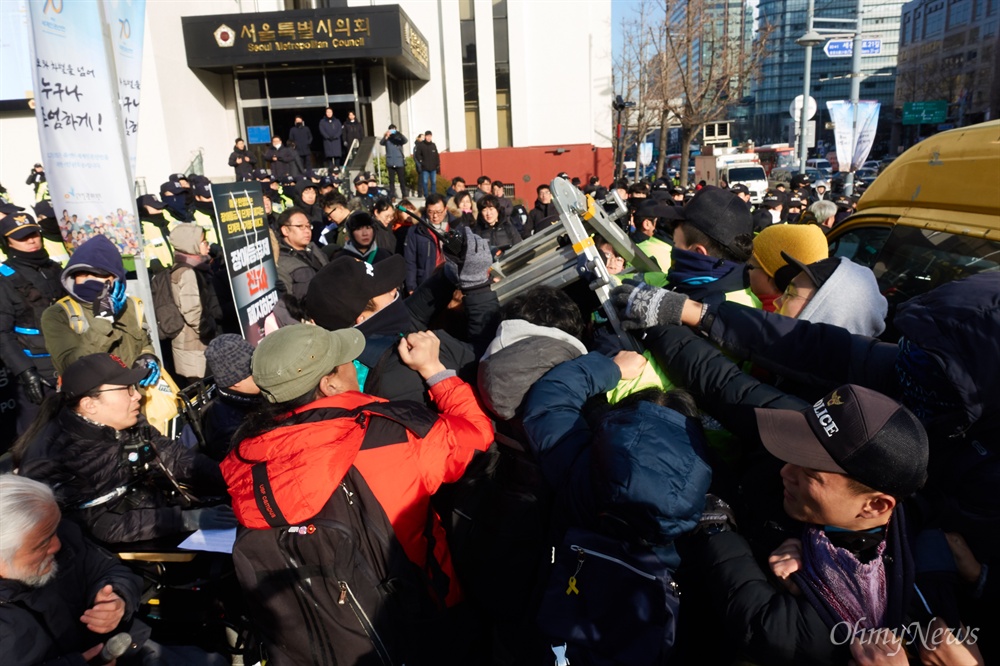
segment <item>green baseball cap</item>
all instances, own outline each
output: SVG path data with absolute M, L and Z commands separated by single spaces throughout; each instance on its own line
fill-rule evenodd
M 254 382 L 258 385 L 268 401 L 274 403 L 286 402 L 297 398 L 318 386 L 321 378 L 329 373 L 336 367 L 355 360 L 365 348 L 365 339 L 361 332 L 353 328 L 330 331 L 311 324 L 298 324 L 282 328 L 266 336 L 257 346 L 252 359 L 252 371 Z

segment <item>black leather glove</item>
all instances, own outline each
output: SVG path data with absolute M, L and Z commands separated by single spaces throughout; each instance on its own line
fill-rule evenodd
M 720 498 L 710 493 L 706 495 L 706 504 L 698 525 L 695 529 L 695 533 L 701 533 L 709 535 L 725 531 L 736 531 L 737 524 L 732 508 Z
M 182 523 L 184 531 L 193 531 L 199 529 L 229 529 L 237 526 L 237 521 L 231 506 L 220 505 L 216 506 L 182 511 Z
M 44 381 L 35 368 L 30 368 L 17 375 L 17 379 L 21 384 L 27 396 L 31 402 L 37 405 L 42 403 L 44 399 Z

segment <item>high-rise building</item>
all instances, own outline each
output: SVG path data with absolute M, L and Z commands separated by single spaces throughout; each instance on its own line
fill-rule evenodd
M 1000 107 L 1000 0 L 913 0 L 905 4 L 902 11 L 899 58 L 895 99 L 901 143 L 910 144 L 929 131 L 971 124 L 997 117 Z M 944 122 L 931 125 L 902 127 L 902 111 L 905 103 L 939 100 L 947 102 L 948 112 Z
M 795 41 L 806 33 L 806 0 L 759 0 L 759 26 L 774 26 L 769 38 L 770 47 L 754 89 L 755 107 L 753 123 L 755 138 L 759 143 L 794 141 L 794 121 L 788 111 L 795 97 L 802 94 L 805 49 Z M 889 152 L 889 138 L 893 117 L 893 102 L 902 0 L 864 0 L 862 31 L 868 47 L 861 60 L 860 100 L 875 100 L 882 104 L 873 155 Z M 813 49 L 811 80 L 811 96 L 817 100 L 817 141 L 833 146 L 833 132 L 824 128 L 830 119 L 825 102 L 850 99 L 852 57 L 829 57 L 820 46 Z M 842 24 L 817 24 L 813 27 L 844 27 L 843 40 L 851 41 L 857 0 L 815 0 L 815 18 L 847 20 Z

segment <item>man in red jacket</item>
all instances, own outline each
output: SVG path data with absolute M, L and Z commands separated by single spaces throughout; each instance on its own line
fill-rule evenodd
M 491 422 L 478 406 L 471 387 L 442 365 L 438 357 L 439 339 L 431 332 L 412 333 L 399 341 L 399 354 L 404 363 L 423 377 L 440 414 L 412 402 L 390 402 L 360 392 L 354 361 L 365 347 L 365 338 L 356 328 L 328 331 L 317 326 L 295 324 L 268 335 L 255 350 L 252 363 L 254 380 L 270 404 L 239 430 L 233 438 L 239 443 L 221 464 L 239 523 L 251 529 L 267 529 L 271 524 L 258 506 L 251 463 L 265 462 L 273 499 L 288 525 L 298 525 L 320 513 L 353 465 L 358 470 L 387 516 L 407 557 L 437 580 L 447 575 L 447 590 L 441 595 L 448 607 L 462 599 L 440 518 L 433 514 L 428 538 L 430 498 L 441 484 L 458 481 L 476 451 L 485 451 L 493 440 Z M 356 418 L 338 418 L 334 415 L 377 403 L 377 419 L 365 414 Z M 427 555 L 431 545 L 435 562 Z

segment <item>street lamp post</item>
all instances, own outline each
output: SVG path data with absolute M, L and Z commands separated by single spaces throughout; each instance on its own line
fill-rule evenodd
M 853 194 L 854 181 L 853 160 L 858 138 L 858 117 L 860 90 L 862 45 L 862 36 L 863 0 L 857 0 L 856 15 L 856 25 L 853 40 L 851 83 L 850 99 L 852 110 L 851 154 L 850 159 L 852 163 L 848 165 L 848 170 L 844 179 L 844 191 L 848 197 Z
M 805 48 L 803 82 L 803 93 L 799 124 L 799 174 L 805 174 L 808 147 L 806 139 L 806 130 L 808 119 L 808 102 L 810 98 L 812 53 L 813 47 L 821 44 L 826 40 L 813 28 L 814 8 L 814 0 L 808 0 L 807 11 L 806 33 L 795 42 Z

